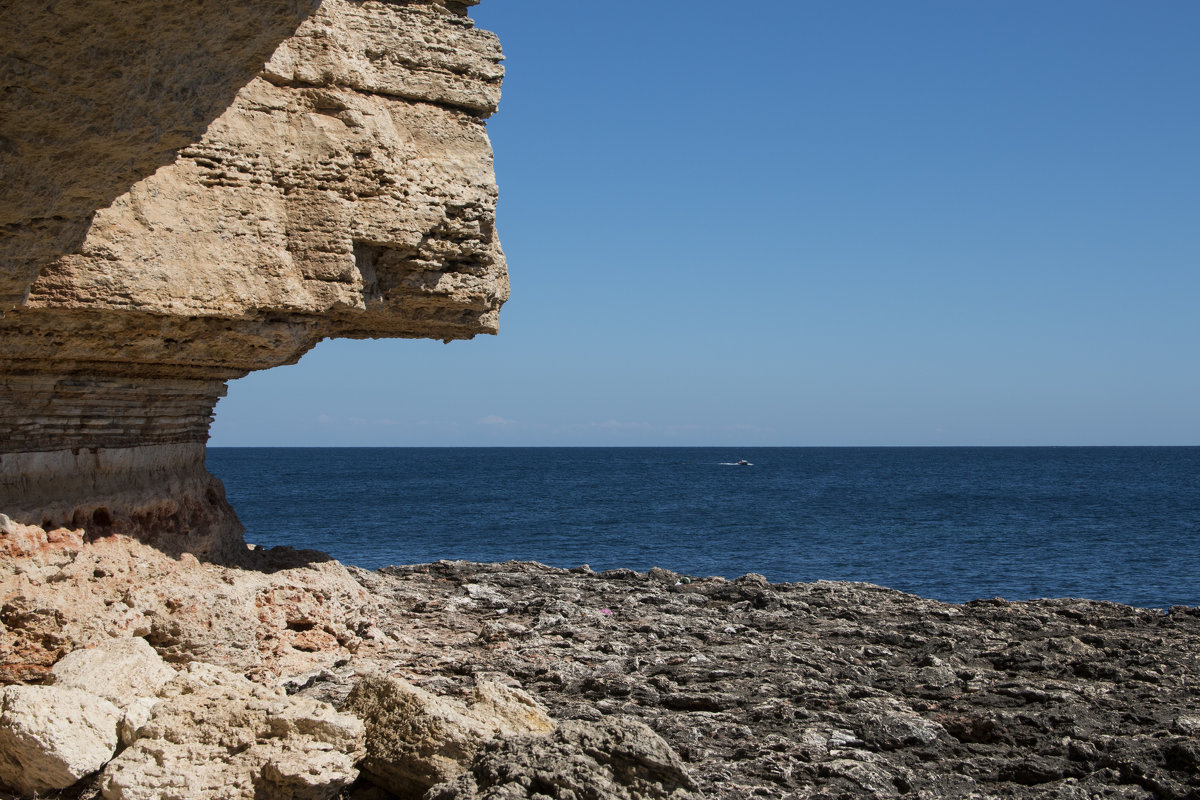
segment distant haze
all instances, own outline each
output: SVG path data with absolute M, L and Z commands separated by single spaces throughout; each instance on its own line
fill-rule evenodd
M 500 113 L 489 121 L 501 193 L 499 224 L 512 278 L 512 298 L 501 313 L 501 334 L 468 342 L 328 341 L 293 365 L 234 381 L 212 428 L 213 445 L 919 445 L 1200 444 L 1200 47 L 1200 4 L 1192 2 L 861 2 L 659 3 L 484 0 L 471 16 L 501 37 L 509 61 Z

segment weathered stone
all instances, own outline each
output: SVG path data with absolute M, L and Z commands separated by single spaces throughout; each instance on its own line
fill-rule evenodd
M 146 800 L 173 797 L 201 800 L 223 798 L 303 798 L 310 800 L 330 799 L 357 777 L 356 761 L 362 756 L 363 723 L 351 715 L 339 713 L 327 704 L 305 698 L 289 697 L 281 690 L 271 690 L 214 665 L 195 663 L 182 671 L 160 691 L 161 700 L 153 708 L 150 719 L 133 733 L 131 746 L 107 766 L 101 781 L 101 793 L 110 800 Z
M 209 0 L 191 5 L 95 0 L 66 7 L 25 2 L 6 9 L 0 56 L 7 86 L 0 99 L 0 324 L 0 511 L 19 524 L 139 537 L 173 555 L 184 552 L 235 562 L 242 560 L 241 527 L 203 461 L 213 406 L 232 377 L 296 360 L 324 337 L 422 337 L 448 340 L 495 332 L 509 282 L 494 225 L 496 190 L 484 118 L 495 110 L 503 69 L 496 37 L 473 27 L 460 2 L 257 1 L 230 9 Z
M 522 691 L 484 680 L 477 685 L 471 706 L 431 694 L 399 678 L 377 675 L 363 678 L 350 694 L 345 708 L 366 721 L 366 755 L 362 767 L 379 786 L 402 796 L 421 793 L 434 785 L 451 779 L 465 770 L 482 746 L 497 736 L 508 737 L 521 734 L 547 734 L 556 726 L 537 703 Z
M 0 681 L 42 681 L 52 666 L 70 652 L 140 636 L 172 664 L 200 660 L 218 664 L 266 681 L 292 674 L 329 667 L 358 650 L 373 632 L 375 602 L 342 565 L 319 554 L 292 551 L 256 550 L 246 556 L 258 569 L 240 569 L 201 563 L 188 554 L 177 560 L 139 541 L 113 535 L 84 545 L 79 537 L 60 537 L 25 557 L 0 560 Z M 319 649 L 312 646 L 312 631 L 327 635 Z M 72 658 L 92 658 L 86 651 Z
M 161 687 L 175 676 L 175 670 L 165 664 L 160 655 L 141 637 L 113 639 L 99 643 L 95 647 L 76 650 L 65 656 L 51 668 L 47 684 L 83 690 L 104 698 L 123 709 L 137 699 L 153 697 Z
M 1172 724 L 1172 728 L 1177 732 L 1181 734 L 1200 737 L 1200 713 L 1194 714 L 1184 714 L 1177 717 Z
M 261 778 L 255 785 L 254 800 L 325 800 L 334 796 L 357 777 L 358 773 L 355 762 L 358 751 L 347 753 L 332 749 L 324 750 L 317 749 L 295 750 L 285 747 L 270 754 L 262 769 Z
M 535 564 L 446 562 L 380 571 L 347 570 L 369 595 L 379 630 L 340 663 L 303 671 L 284 684 L 301 698 L 341 704 L 365 670 L 401 675 L 474 726 L 477 707 L 508 705 L 486 699 L 488 684 L 518 681 L 568 728 L 585 721 L 595 730 L 624 717 L 637 718 L 661 736 L 698 788 L 690 791 L 717 800 L 811 797 L 1056 797 L 1189 798 L 1199 790 L 1200 674 L 1200 615 L 1073 600 L 944 604 L 864 584 L 829 583 L 778 585 L 696 578 L 677 584 L 661 573 L 566 571 Z M 616 734 L 546 734 L 531 744 L 515 733 L 489 736 L 438 791 L 493 798 L 584 797 L 598 785 L 612 796 L 659 797 L 671 784 L 671 756 L 631 743 L 627 759 L 613 757 Z M 286 744 L 328 724 L 319 716 L 284 708 L 267 716 L 246 712 L 255 741 L 238 758 L 262 744 L 272 750 L 259 771 L 226 763 L 251 737 L 232 739 L 232 749 L 202 727 L 172 726 L 184 745 L 146 737 L 155 726 L 125 717 L 146 754 L 159 753 L 166 770 L 142 760 L 142 781 L 167 797 L 218 796 L 218 791 L 303 794 L 307 782 L 326 792 L 321 773 L 341 774 L 337 752 L 351 757 L 354 746 L 334 745 L 308 750 Z M 3 624 L 51 632 L 57 615 L 72 622 L 64 643 L 69 651 L 80 627 L 67 608 L 47 605 L 56 586 L 70 598 L 77 570 L 112 569 L 116 561 L 89 561 L 98 541 L 74 553 L 46 545 L 34 556 L 12 560 Z M 209 665 L 192 664 L 160 691 L 159 703 L 227 685 L 282 701 L 284 696 Z M 190 618 L 188 636 L 200 636 L 206 618 L 217 637 L 240 629 L 220 617 L 256 615 L 254 602 L 173 609 L 164 602 L 155 613 Z M 190 561 L 169 572 L 139 574 L 177 582 L 211 594 L 241 573 Z M 228 701 L 195 712 L 230 731 L 220 708 L 235 708 Z M 272 601 L 286 604 L 305 583 L 299 571 Z M 126 568 L 96 582 L 150 583 Z M 498 623 L 512 628 L 505 638 L 483 634 Z M 321 604 L 314 603 L 296 617 L 300 629 Z M 482 600 L 493 593 L 506 601 L 501 610 Z M 383 798 L 355 787 L 347 798 Z M 480 687 L 474 705 L 456 701 Z M 180 642 L 169 644 L 169 653 L 187 653 Z M 314 733 L 310 738 L 343 741 L 347 738 Z M 30 593 L 43 580 L 46 594 Z M 438 724 L 426 719 L 418 733 Z M 209 643 L 211 653 L 231 652 Z
M 516 680 L 558 719 L 601 723 L 621 715 L 644 721 L 674 749 L 704 795 L 715 800 L 857 797 L 1002 797 L 1020 800 L 1048 797 L 1188 798 L 1200 791 L 1200 713 L 1200 615 L 1079 600 L 945 604 L 862 583 L 767 584 L 752 577 L 735 581 L 617 570 L 599 573 L 524 563 L 443 562 L 354 573 L 379 601 L 379 625 L 396 643 L 379 668 L 412 671 L 411 681 L 447 694 L 497 672 Z M 570 796 L 552 785 L 535 783 L 533 769 L 497 743 L 486 746 L 475 764 L 493 759 L 474 788 L 452 780 L 454 791 L 499 797 Z M 462 602 L 494 592 L 505 597 L 504 613 L 484 602 Z M 336 696 L 339 687 L 317 681 L 303 691 Z M 501 772 L 529 777 L 530 784 L 513 783 Z M 496 636 L 497 626 L 513 626 L 514 635 Z M 708 599 L 703 605 L 683 601 L 693 594 Z
M 701 797 L 683 764 L 667 743 L 646 725 L 635 720 L 616 718 L 597 723 L 566 721 L 552 735 L 540 737 L 511 737 L 490 742 L 469 769 L 453 780 L 432 788 L 425 797 L 429 800 L 515 800 L 519 798 L 570 797 L 580 800 L 682 800 Z
M 122 709 L 123 713 L 118 728 L 119 739 L 122 746 L 129 746 L 136 740 L 138 731 L 151 720 L 154 706 L 160 701 L 155 697 L 139 697 L 130 702 Z
M 218 0 L 113 3 L 103 0 L 64 3 L 6 2 L 0 53 L 6 88 L 0 99 L 0 174 L 5 191 L 0 194 L 0 314 L 21 303 L 38 272 L 57 257 L 71 252 L 85 235 L 91 215 L 174 158 L 178 149 L 199 138 L 207 126 L 227 108 L 237 91 L 261 71 L 263 63 L 316 7 L 315 0 L 260 0 L 232 5 Z
M 111 758 L 117 747 L 117 725 L 121 715 L 116 706 L 104 699 L 77 689 L 48 686 L 10 686 L 0 690 L 0 783 L 21 794 L 27 795 L 65 788 L 99 769 Z
M 914 713 L 886 713 L 876 716 L 870 716 L 863 725 L 863 740 L 882 749 L 892 749 L 915 746 L 926 746 L 934 744 L 945 732 L 941 725 Z

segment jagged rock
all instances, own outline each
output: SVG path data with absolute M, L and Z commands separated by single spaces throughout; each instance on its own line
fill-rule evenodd
M 493 681 L 481 681 L 476 685 L 470 706 L 427 692 L 401 679 L 384 675 L 364 677 L 349 695 L 345 708 L 366 721 L 366 755 L 361 768 L 380 786 L 401 796 L 418 795 L 434 785 L 451 779 L 466 769 L 482 745 L 496 737 L 550 733 L 556 725 L 538 704 L 524 692 Z
M 886 750 L 915 746 L 926 746 L 934 744 L 946 732 L 940 724 L 911 713 L 886 713 L 869 717 L 863 725 L 862 737 L 865 742 Z
M 213 407 L 231 377 L 294 361 L 319 341 L 333 336 L 462 339 L 497 331 L 499 308 L 509 294 L 506 266 L 495 229 L 496 188 L 484 119 L 496 109 L 503 70 L 496 36 L 475 28 L 456 0 L 394 2 L 253 0 L 234 9 L 213 0 L 187 4 L 100 0 L 61 7 L 30 2 L 7 5 L 0 41 L 6 88 L 0 97 L 0 309 L 0 511 L 17 524 L 139 537 L 174 556 L 184 551 L 235 564 L 244 558 L 240 525 L 203 460 Z M 321 648 L 323 636 L 311 632 L 304 645 Z
M 76 650 L 65 656 L 50 669 L 47 684 L 82 690 L 104 698 L 123 709 L 139 698 L 153 697 L 161 687 L 175 676 L 175 670 L 167 666 L 159 654 L 142 637 L 111 639 L 94 647 Z
M 117 727 L 121 714 L 118 708 L 107 700 L 77 689 L 52 686 L 9 686 L 0 691 L 0 783 L 25 796 L 67 787 L 99 769 L 111 758 L 117 747 Z
M 596 723 L 564 721 L 552 735 L 540 737 L 514 737 L 490 741 L 468 770 L 455 779 L 432 788 L 426 795 L 427 800 L 517 800 L 521 798 L 573 798 L 577 800 L 683 800 L 701 797 L 682 762 L 666 742 L 645 724 L 631 719 L 615 718 Z
M 410 669 L 414 681 L 447 692 L 499 671 L 518 681 L 558 719 L 599 723 L 623 715 L 645 722 L 674 749 L 705 796 L 720 800 L 868 797 L 1115 798 L 1190 800 L 1200 792 L 1200 661 L 1200 615 L 1192 608 L 1142 609 L 1085 600 L 989 601 L 950 605 L 862 583 L 769 584 L 755 576 L 736 581 L 624 570 L 563 570 L 530 563 L 479 564 L 442 562 L 353 573 L 379 602 L 379 626 L 396 641 L 390 652 L 375 655 L 380 669 Z M 493 797 L 570 796 L 503 782 Z M 496 774 L 521 760 L 507 750 L 492 763 Z M 505 598 L 502 609 L 473 599 L 493 592 Z M 305 691 L 336 693 L 316 684 Z
M 468 714 L 498 736 L 527 733 L 537 735 L 548 733 L 556 729 L 556 723 L 549 717 L 545 708 L 522 689 L 507 685 L 491 676 L 481 675 L 477 678 L 469 701 Z
M 305 698 L 289 697 L 281 690 L 271 690 L 214 665 L 197 663 L 189 665 L 161 689 L 149 721 L 137 728 L 131 746 L 105 767 L 100 789 L 107 800 L 147 800 L 172 797 L 190 800 L 237 798 L 300 798 L 315 800 L 333 797 L 357 777 L 356 761 L 361 757 L 364 726 L 356 717 L 336 712 L 330 705 Z

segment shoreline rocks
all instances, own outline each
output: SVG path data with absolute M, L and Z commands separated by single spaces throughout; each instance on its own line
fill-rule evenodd
M 435 785 L 453 780 L 463 773 L 480 750 L 492 740 L 549 734 L 557 727 L 536 702 L 523 692 L 486 679 L 477 680 L 469 705 L 436 696 L 401 679 L 385 675 L 366 676 L 354 686 L 343 708 L 366 721 L 366 756 L 363 767 L 377 785 L 398 795 L 420 795 Z
M 375 627 L 374 604 L 370 596 L 342 565 L 315 551 L 246 551 L 237 567 L 199 561 L 188 553 L 176 559 L 129 537 L 111 536 L 85 543 L 81 533 L 60 529 L 46 533 L 31 526 L 20 526 L 21 553 L 0 560 L 0 683 L 41 682 L 54 664 L 74 649 L 92 646 L 117 638 L 142 637 L 170 663 L 211 662 L 266 681 L 323 668 L 348 660 L 363 643 L 380 634 Z M 0 551 L 7 549 L 9 536 L 0 535 Z
M 936 602 L 875 586 L 849 583 L 771 584 L 757 574 L 731 580 L 628 570 L 557 569 L 533 563 L 476 564 L 450 561 L 369 571 L 277 550 L 252 552 L 266 572 L 168 558 L 120 537 L 83 544 L 63 534 L 56 544 L 4 563 L 0 644 L 8 658 L 29 653 L 31 633 L 57 642 L 44 669 L 5 671 L 8 694 L 70 692 L 80 685 L 107 707 L 115 757 L 101 773 L 49 797 L 133 799 L 172 789 L 180 797 L 430 798 L 436 800 L 536 798 L 734 798 L 940 797 L 1193 798 L 1200 796 L 1200 609 L 1151 610 L 1083 600 Z M 300 636 L 355 617 L 370 621 L 352 647 L 330 638 Z M 244 584 L 243 602 L 167 603 Z M 153 619 L 150 630 L 110 624 L 119 598 L 134 600 L 118 613 Z M 237 649 L 222 641 L 233 631 L 254 631 Z M 70 600 L 80 597 L 104 598 L 71 612 Z M 338 592 L 323 592 L 310 581 L 332 581 Z M 273 652 L 287 633 L 289 656 Z M 176 626 L 188 636 L 155 636 Z M 201 656 L 221 655 L 225 664 L 206 663 Z
M 387 657 L 416 683 L 468 685 L 474 675 L 502 673 L 516 680 L 560 721 L 633 718 L 647 724 L 677 752 L 703 795 L 710 798 L 955 797 L 1070 797 L 1193 798 L 1200 795 L 1200 740 L 1191 721 L 1200 705 L 1200 609 L 1174 608 L 1169 612 L 1075 599 L 1010 602 L 990 599 L 954 606 L 863 583 L 770 584 L 753 574 L 731 581 L 666 572 L 563 570 L 529 563 L 482 564 L 440 563 L 354 572 L 380 604 L 380 629 L 404 636 L 404 644 Z M 337 697 L 337 682 L 317 683 L 304 690 Z

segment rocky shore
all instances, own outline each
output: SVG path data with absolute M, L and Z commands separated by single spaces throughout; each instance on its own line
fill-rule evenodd
M 524 563 L 481 565 L 455 562 L 354 573 L 380 603 L 391 632 L 412 643 L 394 667 L 447 687 L 493 671 L 517 680 L 558 718 L 596 720 L 625 715 L 645 722 L 677 750 L 702 793 L 712 798 L 893 797 L 1057 797 L 1200 798 L 1200 609 L 1147 610 L 1087 600 L 981 601 L 953 606 L 861 583 L 771 584 L 756 574 L 729 581 L 664 572 L 560 570 Z M 306 690 L 336 694 L 336 682 L 316 681 Z
M 177 2 L 6 3 L 0 149 L 0 592 L 0 795 L 117 800 L 694 800 L 698 798 L 1200 798 L 1200 609 L 1147 610 L 1079 600 L 943 604 L 860 583 L 773 585 L 753 574 L 732 581 L 663 572 L 563 570 L 530 563 L 440 563 L 367 572 L 307 551 L 249 549 L 220 484 L 203 466 L 213 408 L 231 378 L 295 361 L 325 337 L 463 339 L 496 332 L 510 282 L 494 219 L 498 194 L 485 121 L 497 108 L 504 69 L 498 40 L 466 16 L 477 0 Z
M 1200 609 L 1152 610 L 1081 600 L 944 604 L 863 583 L 770 584 L 757 574 L 730 580 L 652 571 L 557 569 L 534 563 L 481 564 L 449 562 L 366 571 L 295 551 L 254 551 L 240 567 L 170 558 L 119 536 L 88 543 L 64 530 L 40 537 L 8 525 L 0 638 L 4 706 L 0 716 L 0 767 L 6 787 L 29 796 L 75 798 L 199 797 L 486 798 L 1042 798 L 1200 798 Z M 12 780 L 35 772 L 18 760 L 31 735 L 21 727 L 21 708 L 73 724 L 41 739 L 49 756 L 84 727 L 110 730 L 108 750 L 65 789 Z

